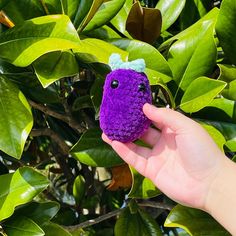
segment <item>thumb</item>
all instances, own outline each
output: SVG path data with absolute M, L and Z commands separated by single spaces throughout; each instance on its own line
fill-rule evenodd
M 191 128 L 191 127 L 196 125 L 197 123 L 184 115 L 176 111 L 172 110 L 168 108 L 158 108 L 150 104 L 146 103 L 143 107 L 143 111 L 144 113 L 150 120 L 154 122 L 157 127 L 157 128 L 162 129 L 167 126 L 169 128 L 173 131 L 178 131 L 183 130 L 187 128 Z

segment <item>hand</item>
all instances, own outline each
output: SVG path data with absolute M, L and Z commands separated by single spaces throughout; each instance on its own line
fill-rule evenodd
M 157 187 L 168 196 L 174 200 L 182 204 L 197 208 L 204 209 L 208 192 L 224 161 L 225 157 L 209 135 L 198 123 L 173 110 L 164 108 L 157 108 L 149 104 L 145 104 L 143 110 L 145 114 L 159 130 L 150 127 L 141 138 L 146 143 L 151 146 L 150 148 L 140 147 L 133 143 L 124 143 L 109 140 L 105 134 L 102 135 L 103 140 L 112 146 L 112 147 L 124 161 L 132 166 L 144 176 L 150 178 Z

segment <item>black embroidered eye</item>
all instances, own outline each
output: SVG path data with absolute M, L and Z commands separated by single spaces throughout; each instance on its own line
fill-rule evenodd
M 138 91 L 140 91 L 144 92 L 146 89 L 146 87 L 144 83 L 142 83 L 138 85 Z
M 113 80 L 111 83 L 111 88 L 115 89 L 116 88 L 118 87 L 119 83 L 119 81 L 117 80 Z

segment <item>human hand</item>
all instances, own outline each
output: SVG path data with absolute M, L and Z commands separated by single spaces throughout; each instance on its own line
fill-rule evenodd
M 150 127 L 141 138 L 146 143 L 151 146 L 150 148 L 138 146 L 133 143 L 124 143 L 109 140 L 105 134 L 102 135 L 103 140 L 112 146 L 112 147 L 124 161 L 131 165 L 144 176 L 152 180 L 157 187 L 168 196 L 179 203 L 196 208 L 205 209 L 205 205 L 208 192 L 224 161 L 225 157 L 209 135 L 198 123 L 177 112 L 170 109 L 162 108 L 157 108 L 149 104 L 145 104 L 143 110 L 145 114 L 159 130 Z

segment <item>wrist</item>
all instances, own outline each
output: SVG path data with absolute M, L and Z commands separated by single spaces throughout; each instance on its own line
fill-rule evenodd
M 207 193 L 204 207 L 203 211 L 204 210 L 214 217 L 214 218 L 234 235 L 236 234 L 236 226 L 230 221 L 235 217 L 236 211 L 235 213 L 236 199 L 236 191 L 234 187 L 236 179 L 236 164 L 227 158 L 223 157 L 220 166 L 220 168 L 215 178 L 212 182 Z

